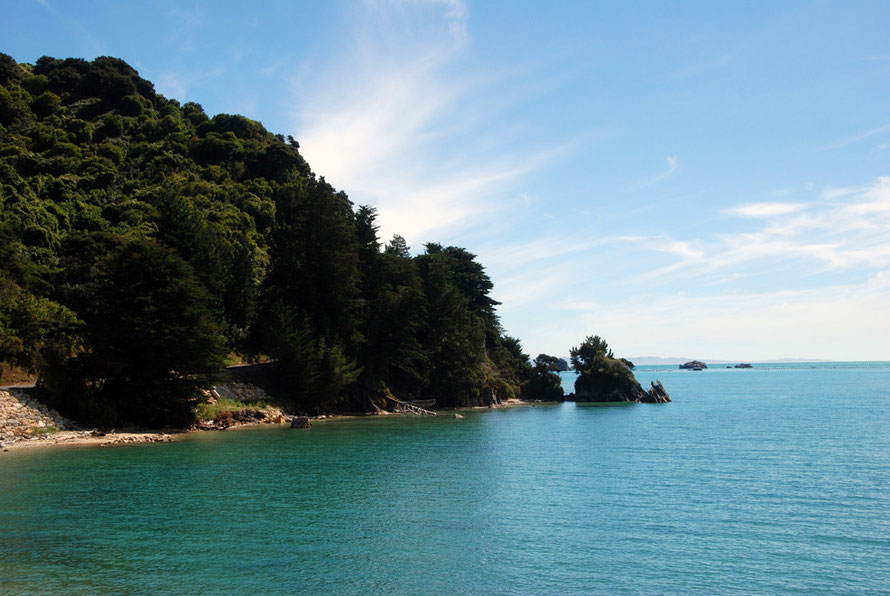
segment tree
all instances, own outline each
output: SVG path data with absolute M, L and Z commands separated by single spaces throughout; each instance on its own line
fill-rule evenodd
M 62 400 L 69 411 L 103 424 L 184 418 L 191 389 L 203 384 L 209 353 L 190 341 L 223 332 L 228 350 L 278 359 L 278 371 L 296 406 L 308 411 L 330 408 L 372 408 L 368 397 L 389 391 L 400 397 L 432 397 L 442 405 L 486 404 L 519 393 L 533 373 L 518 341 L 503 334 L 491 296 L 492 282 L 475 256 L 463 248 L 431 244 L 416 258 L 398 234 L 381 250 L 375 207 L 353 206 L 348 197 L 311 171 L 295 139 L 267 132 L 259 122 L 227 113 L 208 118 L 200 104 L 164 98 L 126 62 L 105 56 L 94 60 L 41 58 L 32 67 L 0 54 L 0 360 L 38 369 L 42 387 Z M 195 347 L 197 362 L 172 343 Z M 211 353 L 223 348 L 218 340 L 207 340 Z M 160 274 L 180 271 L 177 283 Z M 194 387 L 169 391 L 177 383 Z
M 570 351 L 572 366 L 579 374 L 575 382 L 575 392 L 577 401 L 610 402 L 633 401 L 643 401 L 647 396 L 628 366 L 621 360 L 615 358 L 606 341 L 598 336 L 589 336 L 577 347 L 573 347 Z
M 573 347 L 570 352 L 572 368 L 580 373 L 590 370 L 598 360 L 605 358 L 613 358 L 613 354 L 605 340 L 597 336 L 589 336 L 577 347 Z
M 558 373 L 558 358 L 545 354 L 539 354 L 533 365 L 533 375 L 526 388 L 526 397 L 530 399 L 539 399 L 545 401 L 562 401 L 564 397 L 561 378 Z
M 224 346 L 221 332 L 209 307 L 209 296 L 198 283 L 192 269 L 172 251 L 150 239 L 111 239 L 107 237 L 82 238 L 81 243 L 91 246 L 86 255 L 98 253 L 112 241 L 109 252 L 88 267 L 75 268 L 63 281 L 65 295 L 70 298 L 84 324 L 82 328 L 83 350 L 69 358 L 60 358 L 40 379 L 39 386 L 59 409 L 78 420 L 106 426 L 126 424 L 148 425 L 187 424 L 192 418 L 191 409 L 200 397 L 200 390 L 209 386 L 222 364 Z
M 401 236 L 395 233 L 390 242 L 386 246 L 384 251 L 388 254 L 392 254 L 399 257 L 406 258 L 410 258 L 410 248 L 407 244 L 406 240 Z

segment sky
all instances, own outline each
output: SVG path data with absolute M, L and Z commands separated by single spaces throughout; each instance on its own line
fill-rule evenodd
M 200 103 L 209 114 L 238 113 L 262 122 L 271 132 L 295 136 L 314 171 L 360 204 L 378 207 L 381 239 L 400 233 L 417 254 L 426 242 L 462 246 L 478 256 L 493 281 L 503 327 L 531 353 L 565 354 L 588 335 L 601 334 L 619 355 L 759 360 L 786 357 L 843 360 L 890 360 L 890 2 L 847 2 L 547 2 L 446 0 L 129 2 L 57 0 L 0 0 L 0 51 L 32 64 L 41 56 L 93 58 L 104 54 L 124 58 L 168 98 Z

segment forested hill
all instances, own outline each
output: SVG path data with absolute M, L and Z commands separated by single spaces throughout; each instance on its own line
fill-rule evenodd
M 69 416 L 96 424 L 186 422 L 194 403 L 229 353 L 276 359 L 278 378 L 295 412 L 367 409 L 375 396 L 388 393 L 403 399 L 436 399 L 439 405 L 483 404 L 519 393 L 534 374 L 517 340 L 504 335 L 489 294 L 493 285 L 475 256 L 460 248 L 427 243 L 423 253 L 413 257 L 401 236 L 384 243 L 377 236 L 375 208 L 354 205 L 306 163 L 295 140 L 267 132 L 260 123 L 238 115 L 206 115 L 199 104 L 166 99 L 124 61 L 106 56 L 93 60 L 41 58 L 32 66 L 0 54 L 0 371 L 16 367 L 37 372 L 42 395 Z

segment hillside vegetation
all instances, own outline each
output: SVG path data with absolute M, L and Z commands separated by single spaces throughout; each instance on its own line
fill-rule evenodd
M 459 247 L 429 244 L 415 257 L 399 235 L 384 243 L 377 235 L 375 208 L 355 205 L 307 165 L 294 138 L 269 133 L 260 123 L 238 115 L 207 116 L 200 105 L 165 98 L 124 61 L 106 56 L 92 60 L 42 58 L 30 66 L 0 53 L 0 368 L 33 371 L 44 399 L 68 416 L 98 425 L 187 423 L 203 388 L 209 386 L 228 353 L 275 359 L 277 380 L 293 410 L 310 412 L 371 409 L 371 402 L 386 392 L 403 399 L 435 399 L 440 407 L 481 404 L 520 394 L 535 374 L 518 341 L 503 332 L 490 293 L 493 284 L 474 255 Z

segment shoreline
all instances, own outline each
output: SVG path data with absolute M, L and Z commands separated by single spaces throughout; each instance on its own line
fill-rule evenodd
M 184 434 L 188 430 L 146 431 L 130 430 L 109 432 L 61 430 L 51 434 L 46 434 L 31 438 L 16 440 L 3 445 L 2 452 L 19 451 L 56 447 L 109 447 L 129 444 L 152 443 L 166 443 L 173 442 L 175 436 Z
M 280 422 L 244 422 L 221 428 L 138 429 L 124 429 L 117 431 L 104 432 L 92 430 L 62 430 L 25 439 L 4 443 L 1 452 L 24 451 L 39 449 L 70 447 L 113 447 L 125 445 L 174 442 L 188 435 L 204 432 L 215 432 L 252 427 L 271 426 L 285 427 L 290 421 Z M 435 411 L 439 415 L 469 411 L 476 411 L 502 409 L 525 406 L 552 405 L 561 402 L 540 402 L 511 399 L 493 406 L 475 406 Z M 309 418 L 312 423 L 378 417 L 414 417 L 414 415 L 397 412 L 382 413 L 328 414 Z

